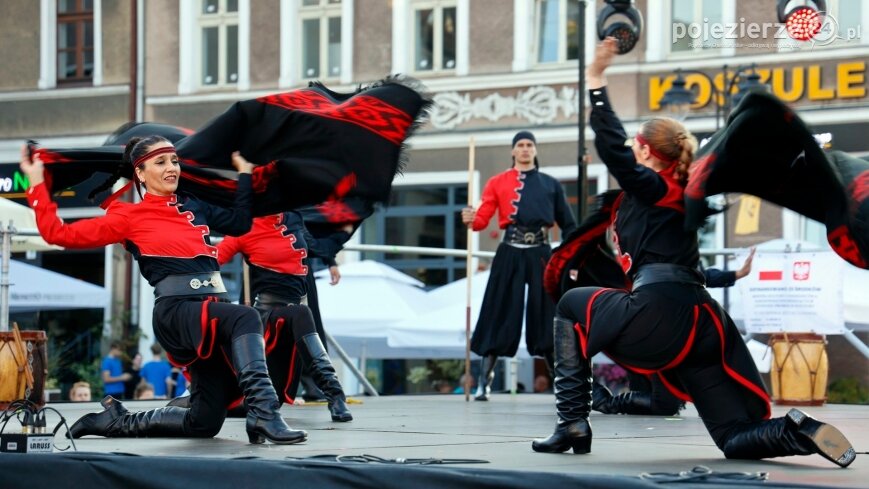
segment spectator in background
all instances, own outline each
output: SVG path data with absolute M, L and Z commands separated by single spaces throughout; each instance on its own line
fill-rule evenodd
M 120 342 L 116 340 L 111 342 L 109 351 L 106 357 L 104 357 L 101 363 L 101 376 L 104 386 L 104 394 L 118 397 L 123 397 L 125 392 L 125 383 L 131 379 L 132 375 L 124 372 L 121 359 L 122 351 Z
M 69 392 L 69 397 L 70 401 L 75 402 L 91 402 L 91 387 L 89 383 L 82 381 L 78 382 L 74 383 Z
M 124 399 L 135 399 L 135 390 L 142 380 L 141 373 L 143 362 L 142 354 L 136 353 L 125 370 L 124 371 L 129 377 L 124 384 Z
M 534 380 L 534 393 L 550 393 L 552 392 L 550 384 L 550 380 L 548 376 L 544 375 L 538 375 Z
M 136 387 L 134 394 L 134 400 L 150 400 L 155 399 L 155 389 L 153 385 L 147 382 L 143 381 Z
M 154 343 L 150 348 L 153 355 L 152 360 L 144 364 L 141 370 L 141 376 L 142 380 L 152 385 L 155 398 L 160 399 L 165 399 L 174 393 L 169 390 L 174 384 L 171 381 L 172 367 L 167 360 L 163 359 L 163 350 L 159 343 Z

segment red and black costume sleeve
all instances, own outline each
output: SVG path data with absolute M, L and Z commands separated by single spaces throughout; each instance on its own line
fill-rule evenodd
M 592 107 L 590 124 L 596 135 L 595 144 L 598 154 L 625 193 L 614 207 L 614 237 L 619 262 L 630 279 L 641 265 L 655 263 L 666 263 L 696 268 L 699 264 L 699 252 L 695 231 L 685 231 L 684 189 L 673 176 L 674 165 L 659 172 L 638 164 L 630 147 L 625 146 L 626 134 L 608 99 L 606 87 L 590 91 Z
M 566 236 L 577 226 L 560 183 L 554 178 L 535 169 L 523 172 L 512 168 L 490 178 L 485 186 L 480 204 L 471 227 L 478 232 L 486 227 L 493 216 L 497 211 L 499 228 L 505 229 L 512 224 L 528 229 L 538 229 L 542 227 L 552 227 L 556 222 Z
M 47 242 L 70 248 L 94 248 L 116 243 L 122 243 L 138 262 L 143 275 L 152 286 L 168 275 L 218 271 L 217 248 L 210 244 L 211 229 L 232 235 L 244 234 L 251 226 L 250 202 L 251 198 L 251 180 L 249 175 L 243 174 L 239 176 L 238 192 L 231 210 L 215 206 L 188 196 L 173 195 L 162 197 L 146 193 L 141 203 L 133 204 L 116 201 L 109 207 L 105 216 L 81 220 L 67 225 L 57 215 L 57 206 L 50 198 L 46 185 L 40 184 L 28 189 L 28 202 L 35 212 L 39 232 Z
M 148 125 L 147 129 L 174 139 L 183 169 L 178 191 L 215 205 L 230 206 L 239 182 L 231 163 L 231 152 L 239 150 L 244 157 L 257 165 L 253 177 L 254 198 L 253 211 L 257 217 L 331 200 L 338 202 L 353 197 L 375 202 L 387 200 L 393 179 L 402 164 L 402 145 L 420 121 L 429 102 L 408 83 L 393 77 L 352 94 L 338 94 L 320 85 L 236 103 L 192 135 L 182 137 L 185 130 L 157 124 Z M 38 149 L 46 166 L 50 193 L 84 182 L 95 173 L 112 173 L 118 168 L 124 145 L 133 135 L 140 135 L 144 129 L 139 126 L 126 126 L 102 147 L 71 150 Z M 132 178 L 132 168 L 122 168 L 121 176 Z
M 276 215 L 256 218 L 249 233 L 237 238 L 227 238 L 218 244 L 218 257 L 221 264 L 227 263 L 237 253 L 241 252 L 250 266 L 251 294 L 254 298 L 257 294 L 265 293 L 297 300 L 305 294 L 305 277 L 308 271 L 306 261 L 308 255 L 301 218 L 296 213 L 285 213 Z
M 792 110 L 773 95 L 751 92 L 728 118 L 727 125 L 700 150 L 686 190 L 688 224 L 695 228 L 703 224 L 705 197 L 724 192 L 747 192 L 825 224 L 829 243 L 840 256 L 855 266 L 869 270 L 869 162 L 838 151 L 826 153 L 819 147 L 810 130 Z

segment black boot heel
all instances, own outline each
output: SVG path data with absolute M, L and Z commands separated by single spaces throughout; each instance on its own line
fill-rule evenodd
M 572 449 L 575 454 L 589 454 L 591 450 L 592 434 L 590 425 L 585 419 L 568 424 L 561 424 L 557 425 L 555 432 L 549 437 L 545 439 L 540 439 L 532 441 L 532 449 L 537 452 L 544 453 L 562 453 L 568 450 Z
M 308 435 L 306 431 L 302 430 L 293 430 L 286 424 L 282 418 L 278 416 L 270 420 L 248 416 L 246 424 L 246 429 L 250 444 L 262 444 L 267 440 L 275 444 L 293 444 L 306 441 Z
M 317 387 L 327 399 L 331 419 L 336 422 L 348 422 L 354 419 L 346 403 L 346 398 L 331 361 L 317 333 L 311 333 L 297 340 L 296 345 L 304 363 L 310 370 L 310 375 Z M 313 324 L 313 318 L 309 319 Z
M 813 451 L 843 468 L 851 464 L 856 459 L 856 453 L 852 445 L 838 429 L 831 425 L 817 420 L 798 409 L 791 409 L 786 416 L 788 421 L 797 431 L 802 436 L 810 440 Z
M 104 409 L 101 413 L 91 413 L 83 416 L 70 427 L 67 434 L 67 438 L 80 438 L 88 435 L 107 436 L 110 429 L 117 420 L 129 412 L 121 402 L 109 395 L 107 395 L 99 402 Z

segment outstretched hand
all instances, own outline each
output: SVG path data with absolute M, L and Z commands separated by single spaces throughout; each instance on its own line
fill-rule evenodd
M 590 89 L 599 88 L 606 85 L 604 73 L 607 68 L 611 65 L 614 58 L 618 51 L 618 41 L 613 37 L 608 37 L 596 46 L 595 51 L 594 58 L 587 68 L 586 73 L 587 82 Z
M 232 161 L 233 165 L 239 173 L 252 173 L 253 168 L 253 164 L 248 161 L 237 151 L 232 153 Z
M 752 247 L 748 256 L 740 269 L 735 272 L 735 278 L 738 280 L 750 274 L 752 267 L 752 262 L 756 249 L 755 247 Z
M 44 181 L 44 165 L 38 154 L 35 154 L 31 157 L 29 149 L 27 145 L 23 145 L 21 150 L 20 165 L 19 164 L 21 170 L 28 178 L 30 187 L 32 187 L 41 183 Z

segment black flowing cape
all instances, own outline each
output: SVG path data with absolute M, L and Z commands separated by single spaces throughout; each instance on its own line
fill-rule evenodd
M 691 168 L 685 193 L 686 207 L 686 223 L 692 230 L 702 225 L 707 213 L 704 199 L 708 196 L 724 192 L 737 192 L 751 194 L 825 224 L 828 240 L 835 252 L 851 264 L 864 269 L 869 268 L 869 161 L 851 156 L 840 151 L 824 152 L 815 140 L 810 130 L 792 110 L 774 96 L 763 93 L 750 93 L 729 117 L 726 125 L 698 152 L 697 159 Z
M 420 123 L 430 102 L 406 79 L 392 77 L 350 94 L 338 94 L 317 83 L 305 88 L 238 102 L 196 132 L 164 124 L 146 123 L 125 125 L 108 138 L 104 146 L 84 149 L 36 149 L 45 163 L 47 182 L 52 193 L 82 183 L 96 173 L 117 174 L 129 179 L 134 175 L 130 166 L 121 164 L 124 145 L 133 137 L 159 134 L 174 142 L 182 165 L 182 175 L 178 191 L 217 205 L 231 206 L 237 185 L 237 174 L 231 164 L 231 153 L 237 150 L 249 161 L 257 165 L 253 172 L 254 216 L 260 216 L 308 206 L 315 206 L 310 212 L 312 217 L 334 223 L 357 223 L 373 211 L 373 203 L 387 201 L 394 176 L 401 170 L 403 143 Z
M 622 194 L 622 190 L 612 190 L 598 195 L 595 208 L 583 221 L 579 226 L 563 239 L 561 244 L 554 249 L 544 271 L 543 286 L 556 303 L 565 292 L 573 288 L 583 286 L 597 286 L 613 288 L 630 288 L 630 283 L 606 242 L 607 229 L 611 223 L 613 207 Z M 574 279 L 570 275 L 570 270 L 576 270 L 577 275 Z

